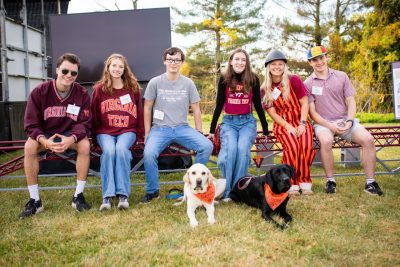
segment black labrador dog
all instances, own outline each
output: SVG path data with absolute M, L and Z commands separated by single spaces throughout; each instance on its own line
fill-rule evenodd
M 282 229 L 286 228 L 291 220 L 292 222 L 292 217 L 286 212 L 286 208 L 289 197 L 288 196 L 288 191 L 292 185 L 290 179 L 294 176 L 295 171 L 293 167 L 286 164 L 281 164 L 273 167 L 264 175 L 256 177 L 244 177 L 239 180 L 231 191 L 230 193 L 230 197 L 233 201 L 242 202 L 250 206 L 258 208 L 262 210 L 262 217 L 267 221 L 271 222 L 276 226 Z M 275 213 L 284 220 L 284 224 L 280 224 L 273 220 L 270 216 Z

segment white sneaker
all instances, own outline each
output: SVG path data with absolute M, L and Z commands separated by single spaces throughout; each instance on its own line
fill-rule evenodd
M 301 189 L 301 194 L 304 195 L 312 195 L 315 193 L 310 189 Z
M 298 185 L 292 185 L 288 193 L 289 193 L 289 196 L 299 196 L 300 194 L 299 188 L 300 189 Z
M 124 196 L 120 196 L 119 198 L 118 209 L 122 210 L 123 209 L 128 209 L 129 207 L 128 197 Z
M 104 197 L 102 204 L 99 209 L 99 211 L 101 211 L 110 210 L 112 205 L 111 198 L 112 197 L 106 197 L 105 199 Z
M 232 199 L 228 197 L 224 198 L 221 200 L 226 203 L 230 202 L 231 200 L 232 202 Z

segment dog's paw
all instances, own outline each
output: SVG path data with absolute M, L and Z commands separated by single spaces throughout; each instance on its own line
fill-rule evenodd
M 279 228 L 282 230 L 285 230 L 289 228 L 289 223 L 284 223 L 282 224 L 281 224 Z
M 196 221 L 192 221 L 194 222 L 190 222 L 190 226 L 193 228 L 199 227 L 198 226 L 198 222 Z
M 183 201 L 179 201 L 181 202 L 177 202 L 172 205 L 174 206 L 178 206 L 182 205 Z

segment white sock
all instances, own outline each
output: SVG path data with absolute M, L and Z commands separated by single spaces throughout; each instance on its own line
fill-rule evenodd
M 35 199 L 35 201 L 38 201 L 40 199 L 39 194 L 39 189 L 38 184 L 34 184 L 36 185 L 28 185 L 29 195 L 30 193 L 30 198 Z
M 367 178 L 366 180 L 366 184 L 369 184 L 375 182 L 375 178 Z
M 76 190 L 74 195 L 76 198 L 78 194 L 83 193 L 86 182 L 86 181 L 77 180 L 77 185 Z
M 336 182 L 334 177 L 327 177 L 327 179 L 326 177 L 327 181 Z

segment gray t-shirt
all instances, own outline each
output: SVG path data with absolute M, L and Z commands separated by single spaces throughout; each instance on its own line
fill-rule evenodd
M 180 125 L 188 125 L 187 117 L 189 112 L 189 105 L 200 101 L 200 97 L 196 87 L 192 80 L 182 75 L 174 82 L 169 81 L 165 73 L 162 75 L 152 78 L 148 84 L 144 96 L 145 100 L 154 100 L 153 111 L 153 126 L 168 126 L 172 127 Z

